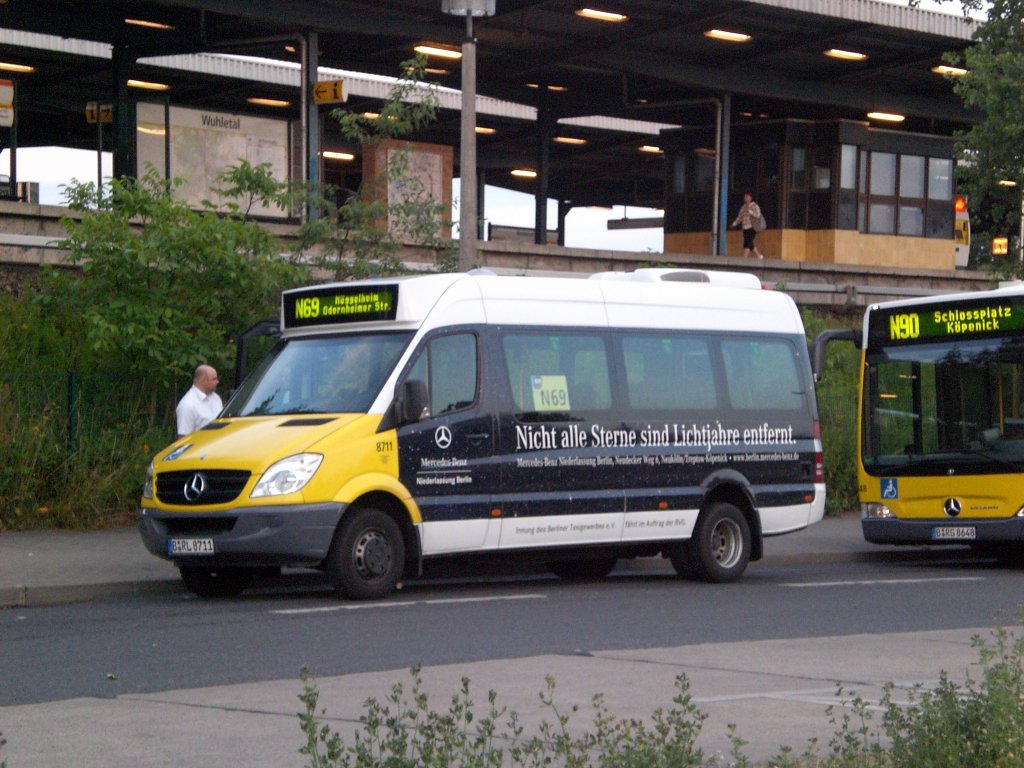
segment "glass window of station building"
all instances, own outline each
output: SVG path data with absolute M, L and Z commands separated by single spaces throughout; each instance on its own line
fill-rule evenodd
M 758 235 L 758 248 L 769 257 L 797 261 L 954 270 L 954 143 L 952 138 L 879 129 L 854 121 L 815 122 L 782 120 L 732 125 L 727 223 L 732 223 L 741 205 L 744 191 L 751 190 L 766 219 L 768 230 Z M 669 158 L 665 218 L 665 252 L 708 253 L 712 241 L 715 182 L 714 130 L 703 129 L 667 131 L 662 140 Z M 727 255 L 742 254 L 742 235 L 730 230 Z

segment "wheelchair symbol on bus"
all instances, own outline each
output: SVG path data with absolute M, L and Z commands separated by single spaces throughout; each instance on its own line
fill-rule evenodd
M 899 498 L 898 485 L 898 479 L 892 478 L 880 480 L 881 492 L 881 499 L 895 499 Z

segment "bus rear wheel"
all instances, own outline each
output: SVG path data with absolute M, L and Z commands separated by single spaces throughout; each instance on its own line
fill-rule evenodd
M 326 570 L 336 589 L 345 597 L 358 600 L 371 600 L 384 598 L 396 588 L 404 570 L 405 548 L 399 525 L 388 515 L 377 509 L 367 507 L 354 510 L 344 516 L 333 542 L 326 561 Z
M 742 576 L 749 562 L 751 550 L 751 536 L 749 526 L 741 510 L 729 503 L 715 502 L 708 506 L 699 516 L 691 539 L 682 546 L 682 551 L 671 560 L 679 575 L 690 574 L 704 581 L 716 583 L 733 582 Z
M 188 566 L 180 566 L 179 571 L 183 582 L 188 590 L 197 595 L 204 598 L 220 598 L 237 596 L 251 584 L 254 573 L 248 569 L 227 567 L 219 568 Z

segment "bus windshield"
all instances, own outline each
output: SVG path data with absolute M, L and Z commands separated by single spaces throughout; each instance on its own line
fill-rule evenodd
M 322 413 L 365 413 L 375 398 L 412 338 L 412 332 L 395 333 L 350 334 L 292 339 L 283 343 L 248 377 L 226 406 L 223 416 L 251 416 Z
M 867 352 L 864 388 L 862 448 L 864 469 L 873 475 L 898 471 L 906 475 L 1007 473 L 1024 471 L 1024 337 L 1012 336 L 883 347 Z

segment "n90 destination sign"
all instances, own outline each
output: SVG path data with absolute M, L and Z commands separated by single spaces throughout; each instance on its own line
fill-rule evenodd
M 310 326 L 337 325 L 366 322 L 394 320 L 397 312 L 398 285 L 381 285 L 377 286 L 333 286 L 307 289 L 285 293 L 282 298 L 283 326 L 285 330 Z
M 941 304 L 918 305 L 873 311 L 869 323 L 869 342 L 871 346 L 878 346 L 963 338 L 977 338 L 1024 330 L 1024 307 L 1021 296 L 995 300 L 945 302 Z

